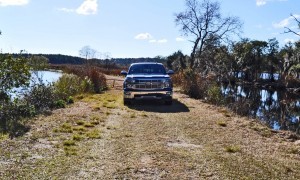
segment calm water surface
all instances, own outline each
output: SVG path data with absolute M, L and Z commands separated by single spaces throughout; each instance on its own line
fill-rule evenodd
M 289 130 L 300 134 L 300 95 L 294 94 L 289 92 L 285 90 L 278 90 L 259 88 L 255 88 L 251 86 L 241 85 L 231 86 L 227 85 L 223 85 L 222 90 L 223 95 L 226 97 L 229 107 L 239 114 L 259 119 L 264 122 L 270 127 L 277 130 Z

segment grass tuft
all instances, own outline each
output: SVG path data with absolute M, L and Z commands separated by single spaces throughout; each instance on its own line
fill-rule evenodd
M 79 134 L 73 134 L 72 139 L 75 141 L 80 141 L 85 138 L 83 137 L 85 136 L 83 136 Z
M 231 153 L 236 153 L 241 151 L 240 147 L 236 146 L 227 146 L 226 148 L 225 146 L 225 151 Z
M 101 138 L 101 134 L 99 133 L 101 133 L 98 129 L 94 129 L 90 131 L 85 135 L 89 138 L 92 139 L 100 139 Z
M 63 143 L 64 146 L 75 146 L 75 141 L 73 140 L 65 140 Z
M 88 122 L 84 124 L 84 127 L 91 128 L 91 127 L 95 127 L 95 125 L 89 122 Z
M 76 123 L 78 125 L 84 125 L 86 123 L 82 120 L 77 120 Z
M 217 122 L 218 125 L 224 127 L 228 126 L 227 125 L 225 121 L 221 120 Z
M 63 133 L 72 133 L 73 132 L 72 127 L 73 126 L 69 123 L 65 123 L 57 130 L 53 130 L 56 131 Z

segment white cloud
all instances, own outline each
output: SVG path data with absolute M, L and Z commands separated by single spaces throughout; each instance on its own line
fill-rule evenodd
M 149 43 L 156 43 L 158 41 L 154 39 L 151 40 L 149 40 Z
M 80 5 L 81 6 L 77 8 L 76 11 L 78 14 L 87 15 L 89 15 L 96 14 L 98 10 L 98 4 L 97 0 L 86 0 Z
M 161 43 L 159 44 L 163 43 L 167 43 L 169 41 L 166 39 L 160 39 L 162 40 L 157 40 L 157 43 Z
M 149 43 L 155 43 L 160 44 L 169 42 L 168 41 L 168 40 L 164 38 L 165 39 L 159 39 L 161 40 L 154 39 L 152 35 L 149 33 L 141 33 L 137 35 L 134 37 L 134 38 L 138 40 L 148 40 Z
M 273 27 L 276 28 L 283 28 L 289 25 L 290 23 L 291 18 L 290 17 L 285 19 L 284 19 L 278 23 L 273 23 Z
M 259 6 L 263 6 L 267 4 L 267 2 L 275 2 L 273 1 L 280 2 L 284 2 L 289 0 L 256 0 L 256 5 Z
M 64 8 L 60 8 L 57 10 L 63 11 L 68 13 L 76 11 L 73 9 Z
M 20 6 L 25 5 L 29 3 L 29 0 L 0 0 L 0 6 Z
M 150 33 L 141 33 L 137 35 L 136 34 L 135 39 L 140 40 L 147 40 L 152 39 L 152 37 Z
M 93 15 L 97 13 L 98 9 L 98 3 L 97 1 L 99 0 L 84 0 L 84 2 L 76 9 L 64 8 L 60 8 L 57 10 L 63 11 L 69 13 L 76 12 L 77 14 L 84 15 Z
M 285 19 L 284 19 L 278 23 L 273 23 L 273 27 L 276 28 L 282 28 L 286 27 L 290 25 L 291 21 L 294 21 L 294 18 L 291 16 L 289 17 Z M 300 16 L 300 15 L 294 14 L 294 17 L 299 18 Z
M 283 42 L 288 43 L 289 42 L 294 43 L 296 41 L 294 39 L 290 39 L 288 38 L 283 40 L 285 41 Z
M 267 2 L 267 0 L 256 0 L 256 5 L 258 6 L 262 6 L 266 4 Z
M 177 37 L 176 40 L 177 42 L 181 42 L 185 41 L 185 39 L 180 37 Z

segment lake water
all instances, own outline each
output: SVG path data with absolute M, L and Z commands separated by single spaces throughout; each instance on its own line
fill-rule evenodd
M 56 71 L 39 71 L 35 72 L 32 72 L 31 75 L 30 85 L 29 88 L 19 87 L 21 88 L 15 88 L 13 89 L 14 93 L 10 94 L 12 95 L 12 98 L 17 97 L 15 96 L 20 95 L 25 92 L 28 91 L 31 86 L 38 83 L 42 83 L 47 84 L 55 82 L 62 76 L 62 72 Z
M 227 101 L 227 105 L 234 111 L 238 114 L 248 116 L 253 118 L 257 118 L 264 122 L 271 128 L 278 130 L 289 130 L 300 134 L 300 95 L 291 93 L 285 90 L 278 90 L 259 88 L 255 88 L 251 86 L 241 85 L 231 86 L 227 85 L 223 85 L 222 92 Z
M 39 81 L 37 80 L 40 79 L 41 79 L 43 83 L 47 84 L 50 83 L 55 82 L 62 76 L 62 72 L 56 71 L 36 71 L 38 72 L 34 72 L 30 73 L 32 74 L 31 82 L 32 84 Z

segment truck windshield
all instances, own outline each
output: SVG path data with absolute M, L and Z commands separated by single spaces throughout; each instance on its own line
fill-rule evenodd
M 166 74 L 166 71 L 163 65 L 159 64 L 135 64 L 131 66 L 129 70 L 128 74 Z

